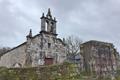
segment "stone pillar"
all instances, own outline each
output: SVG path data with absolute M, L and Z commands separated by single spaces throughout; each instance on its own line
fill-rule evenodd
M 44 16 L 44 12 L 41 18 L 41 31 L 47 31 L 45 30 L 46 28 L 46 24 L 45 26 L 46 21 Z
M 51 30 L 51 23 L 52 22 L 48 21 L 47 26 L 47 32 L 50 32 Z
M 45 28 L 46 27 L 45 23 L 45 19 L 43 19 L 45 18 L 41 19 L 41 31 L 46 31 Z
M 56 23 L 54 23 L 53 28 L 54 26 L 53 33 L 56 34 Z

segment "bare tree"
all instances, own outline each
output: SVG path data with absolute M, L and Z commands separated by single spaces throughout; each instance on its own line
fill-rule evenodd
M 76 54 L 80 53 L 80 45 L 82 42 L 82 40 L 78 37 L 74 36 L 70 36 L 66 38 L 65 41 L 67 48 L 67 54 Z
M 82 41 L 79 37 L 73 36 L 68 36 L 65 40 L 66 45 L 67 49 L 66 47 L 67 58 L 70 58 L 68 59 L 73 58 L 74 58 L 76 54 L 79 54 L 80 52 L 80 45 L 82 42 Z
M 10 47 L 0 47 L 0 56 L 4 55 L 7 51 L 11 49 Z

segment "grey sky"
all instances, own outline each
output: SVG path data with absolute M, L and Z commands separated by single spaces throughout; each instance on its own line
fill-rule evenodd
M 114 43 L 118 50 L 120 51 L 120 30 L 119 32 L 120 26 L 120 0 L 0 0 L 0 46 L 8 46 L 13 47 L 18 45 L 26 40 L 26 36 L 28 33 L 30 28 L 33 29 L 33 33 L 34 35 L 40 32 L 40 19 L 42 12 L 43 12 L 47 13 L 47 9 L 50 8 L 51 8 L 52 14 L 56 17 L 58 22 L 57 25 L 57 31 L 59 35 L 59 37 L 65 37 L 69 35 L 74 35 L 79 36 L 82 40 L 86 41 L 91 40 L 97 40 L 110 42 Z

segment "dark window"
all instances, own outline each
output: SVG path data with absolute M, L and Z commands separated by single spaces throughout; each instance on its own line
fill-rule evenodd
M 48 48 L 52 47 L 51 46 L 51 43 L 48 43 Z
M 50 26 L 51 30 L 49 31 L 53 33 L 54 29 L 53 27 L 55 26 L 53 26 L 54 24 L 55 23 L 51 22 Z

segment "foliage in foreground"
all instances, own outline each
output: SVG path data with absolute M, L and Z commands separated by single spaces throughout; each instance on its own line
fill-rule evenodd
M 12 69 L 4 68 L 0 68 L 0 80 L 111 80 L 109 77 L 104 78 L 100 79 L 97 79 L 96 76 L 97 75 L 86 75 L 86 72 L 77 73 L 79 72 L 77 68 L 76 69 L 76 65 L 68 63 L 65 63 L 61 65 L 54 65 L 46 66 L 42 66 L 38 68 L 13 68 L 15 69 L 11 68 Z M 120 74 L 119 74 L 118 75 L 116 78 L 116 80 L 120 80 L 120 76 L 119 76 Z M 119 72 L 118 70 L 118 74 Z
M 76 72 L 75 74 L 76 70 L 77 69 L 75 69 L 73 64 L 65 63 L 61 65 L 54 65 L 46 66 L 42 66 L 38 68 L 39 67 L 35 68 L 10 68 L 12 69 L 4 68 L 0 68 L 0 80 L 77 80 L 74 78 L 78 78 L 80 76 L 77 76 Z

